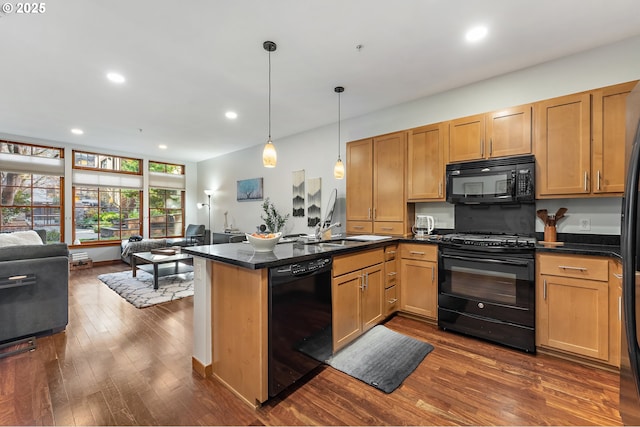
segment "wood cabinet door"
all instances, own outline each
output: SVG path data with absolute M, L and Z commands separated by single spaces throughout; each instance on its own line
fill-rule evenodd
M 485 114 L 481 114 L 453 120 L 450 123 L 449 161 L 450 162 L 455 162 L 481 159 L 485 157 L 484 137 L 485 135 Z
M 448 123 L 440 123 L 411 130 L 408 141 L 408 171 L 407 175 L 408 197 L 409 201 L 438 200 L 444 200 L 445 158 L 445 142 L 448 138 Z
M 373 189 L 372 185 L 373 169 L 373 146 L 372 139 L 364 139 L 366 140 L 355 141 L 347 143 L 346 154 L 346 217 L 348 221 L 372 221 L 373 197 Z
M 402 222 L 404 218 L 406 209 L 405 194 L 405 174 L 407 138 L 406 131 L 374 138 L 373 187 L 373 193 L 374 221 L 389 221 Z
M 637 81 L 603 88 L 593 92 L 592 107 L 592 156 L 592 175 L 593 179 L 592 190 L 593 194 L 604 193 L 623 193 L 625 181 L 625 154 L 626 106 L 627 95 L 635 86 Z
M 362 330 L 362 332 L 365 332 L 382 321 L 384 317 L 384 286 L 383 265 L 379 264 L 367 268 L 363 270 L 365 287 L 361 294 Z
M 621 340 L 622 297 L 622 263 L 617 260 L 611 260 L 609 287 L 609 300 L 610 322 L 609 341 L 610 345 L 609 358 L 609 363 L 620 368 Z
M 609 360 L 609 335 L 608 282 L 595 281 L 540 274 L 542 294 L 537 303 L 540 307 L 541 319 L 539 339 L 541 345 L 605 361 Z
M 535 136 L 537 168 L 536 173 L 537 184 L 536 189 L 539 197 L 561 195 L 575 195 L 586 194 L 590 192 L 589 176 L 590 170 L 590 93 L 582 93 L 543 101 L 534 105 L 535 117 Z
M 437 319 L 437 288 L 438 278 L 437 263 L 429 261 L 421 261 L 402 258 L 401 263 L 400 294 L 401 310 L 407 312 L 419 315 L 433 320 Z
M 517 155 L 531 154 L 532 150 L 532 106 L 529 104 L 511 108 L 486 114 L 486 137 L 489 141 L 488 146 L 488 157 L 499 157 Z
M 344 275 L 333 278 L 332 285 L 332 316 L 333 348 L 334 352 L 341 348 L 359 336 L 362 330 L 361 323 L 361 310 L 360 305 L 363 282 L 364 279 L 361 271 L 356 271 Z

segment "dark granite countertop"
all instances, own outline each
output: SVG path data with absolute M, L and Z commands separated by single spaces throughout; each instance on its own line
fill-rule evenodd
M 335 244 L 344 240 L 338 239 L 326 242 L 305 243 L 299 242 L 279 243 L 272 252 L 255 252 L 248 242 L 198 246 L 182 248 L 182 251 L 193 255 L 250 269 L 259 269 L 316 259 L 322 256 L 331 256 L 355 252 L 365 249 L 371 249 L 385 246 L 391 243 L 406 243 L 437 244 L 436 240 L 392 237 L 387 239 L 375 241 L 362 241 L 350 240 L 343 245 Z M 542 252 L 611 257 L 621 258 L 619 236 L 603 235 L 568 234 L 558 234 L 558 240 L 563 245 L 545 245 L 541 243 L 543 233 L 537 233 L 538 243 L 536 247 L 536 252 Z
M 399 239 L 393 238 L 375 241 L 360 241 L 350 240 L 343 245 L 336 243 L 343 241 L 338 239 L 332 241 L 301 243 L 303 242 L 281 243 L 277 244 L 272 252 L 255 252 L 249 242 L 196 246 L 183 248 L 182 251 L 193 255 L 250 269 L 261 269 L 316 259 L 323 256 L 331 256 L 359 251 L 365 249 L 371 249 L 382 247 Z

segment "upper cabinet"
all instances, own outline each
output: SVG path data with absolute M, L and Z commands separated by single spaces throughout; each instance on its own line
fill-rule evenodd
M 528 104 L 520 106 L 458 119 L 452 120 L 450 125 L 449 162 L 456 162 L 525 154 L 532 154 L 532 106 Z
M 406 202 L 405 178 L 407 147 L 407 132 L 403 131 L 359 141 L 347 143 L 346 191 L 347 195 L 347 206 L 346 211 L 347 223 L 346 232 L 358 234 L 369 233 L 392 235 L 409 235 L 410 229 L 407 218 L 413 214 L 409 212 Z
M 635 86 L 637 81 L 603 88 L 593 92 L 592 103 L 592 174 L 594 181 L 592 187 L 592 193 L 623 193 L 625 180 L 625 158 L 624 154 L 626 121 L 626 104 L 627 96 Z
M 439 123 L 432 125 L 412 129 L 409 134 L 408 144 L 407 171 L 408 201 L 445 201 L 444 185 L 446 160 L 445 156 L 449 135 L 449 123 Z
M 590 195 L 620 195 L 624 190 L 624 160 L 626 96 L 637 82 L 632 82 L 598 89 L 594 91 L 575 94 L 542 101 L 535 105 L 535 149 L 537 164 L 537 198 L 572 197 L 584 197 Z

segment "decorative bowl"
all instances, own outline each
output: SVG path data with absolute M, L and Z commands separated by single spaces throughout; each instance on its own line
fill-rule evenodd
M 251 234 L 245 233 L 247 239 L 256 252 L 268 252 L 272 251 L 280 239 L 283 233 L 279 232 L 277 233 L 261 234 L 255 233 Z

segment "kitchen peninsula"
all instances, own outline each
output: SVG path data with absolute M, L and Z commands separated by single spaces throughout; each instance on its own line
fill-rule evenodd
M 189 247 L 182 250 L 194 256 L 194 346 L 192 362 L 194 370 L 203 376 L 215 376 L 247 403 L 257 408 L 269 398 L 268 385 L 268 320 L 269 302 L 268 298 L 269 268 L 312 260 L 324 257 L 380 248 L 389 243 L 391 238 L 379 241 L 368 242 L 345 240 L 340 244 L 328 242 L 302 243 L 280 243 L 270 252 L 255 252 L 248 243 L 235 243 Z

